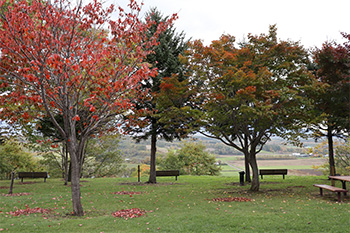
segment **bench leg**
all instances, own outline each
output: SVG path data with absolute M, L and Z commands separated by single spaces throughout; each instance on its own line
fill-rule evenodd
M 346 181 L 342 181 L 341 179 L 342 184 L 342 188 L 346 190 Z M 347 194 L 347 192 L 344 192 L 344 196 L 348 195 Z
M 320 188 L 320 195 L 323 196 L 323 190 L 324 189 Z
M 337 192 L 338 200 L 338 202 L 341 202 L 341 193 L 339 192 Z
M 285 175 L 283 175 L 283 179 L 285 179 Z
M 23 176 L 21 179 L 21 183 L 23 183 Z
M 177 180 L 177 176 L 175 176 L 176 178 L 176 182 Z
M 263 179 L 263 175 L 261 175 L 261 179 Z

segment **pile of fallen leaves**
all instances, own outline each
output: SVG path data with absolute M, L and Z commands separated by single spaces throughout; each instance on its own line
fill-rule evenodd
M 13 211 L 8 212 L 7 214 L 15 216 L 26 215 L 28 215 L 34 213 L 43 213 L 41 214 L 52 212 L 50 211 L 52 210 L 43 208 L 35 207 L 37 208 L 32 208 L 26 207 L 28 208 L 21 210 L 23 209 L 19 209 L 13 212 Z
M 243 197 L 228 197 L 224 198 L 213 198 L 212 201 L 227 202 L 248 202 L 252 201 L 252 199 Z
M 123 219 L 127 220 L 129 218 L 135 218 L 140 217 L 145 214 L 146 214 L 146 211 L 142 210 L 138 208 L 134 208 L 130 209 L 124 209 L 117 211 L 111 214 L 115 217 L 125 218 Z

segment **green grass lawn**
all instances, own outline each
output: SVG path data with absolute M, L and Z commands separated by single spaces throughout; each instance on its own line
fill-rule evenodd
M 83 179 L 81 185 L 83 207 L 86 213 L 84 217 L 74 217 L 70 215 L 71 209 L 71 194 L 70 187 L 64 186 L 62 180 L 49 178 L 45 184 L 42 179 L 24 180 L 26 184 L 20 184 L 19 180 L 15 180 L 14 193 L 30 193 L 25 196 L 0 196 L 0 231 L 7 232 L 348 232 L 350 223 L 350 201 L 349 194 L 340 204 L 336 200 L 336 194 L 325 192 L 325 197 L 320 197 L 318 189 L 311 185 L 315 183 L 331 184 L 325 176 L 315 177 L 307 177 L 287 176 L 285 180 L 278 176 L 268 176 L 261 183 L 261 190 L 256 193 L 249 192 L 249 185 L 239 186 L 238 177 L 180 176 L 176 182 L 174 178 L 168 177 L 159 177 L 157 185 L 136 184 L 137 178 L 117 178 Z M 132 208 L 139 208 L 148 212 L 141 217 L 128 219 L 113 217 L 112 213 L 119 210 Z M 53 210 L 47 214 L 35 213 L 27 215 L 13 216 L 9 212 L 28 208 L 34 208 L 39 207 Z M 213 198 L 232 198 L 251 199 L 247 202 L 217 202 Z M 8 191 L 9 181 L 1 180 L 0 185 L 0 193 L 5 195 Z M 119 195 L 114 192 L 142 192 L 139 194 Z M 148 181 L 145 176 L 143 181 Z

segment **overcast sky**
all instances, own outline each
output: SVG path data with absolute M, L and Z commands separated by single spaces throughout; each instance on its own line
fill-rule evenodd
M 277 24 L 278 32 L 278 37 L 284 40 L 290 39 L 294 41 L 299 41 L 307 48 L 316 47 L 321 47 L 322 43 L 326 41 L 334 40 L 340 43 L 342 39 L 340 32 L 346 32 L 350 33 L 350 0 L 295 0 L 291 1 L 281 0 L 173 0 L 143 0 L 144 4 L 141 16 L 152 7 L 156 7 L 165 15 L 169 15 L 176 12 L 180 18 L 175 22 L 175 26 L 178 31 L 184 31 L 188 38 L 203 40 L 205 44 L 209 44 L 213 40 L 217 39 L 224 33 L 230 34 L 236 37 L 237 41 L 240 41 L 250 33 L 255 34 L 267 33 L 269 25 Z M 107 3 L 111 3 L 125 7 L 129 0 L 107 0 Z

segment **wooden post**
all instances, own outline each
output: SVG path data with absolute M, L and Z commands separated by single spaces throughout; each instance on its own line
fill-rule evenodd
M 140 182 L 140 176 L 141 174 L 140 165 L 138 165 L 138 182 Z

